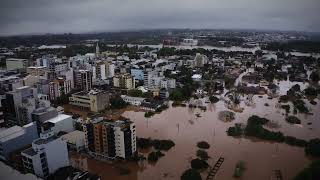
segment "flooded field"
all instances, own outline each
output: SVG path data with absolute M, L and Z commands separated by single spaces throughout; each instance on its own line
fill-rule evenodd
M 247 170 L 246 170 L 242 179 L 270 179 L 273 170 L 280 169 L 285 179 L 291 179 L 299 171 L 305 167 L 311 160 L 305 157 L 303 148 L 295 147 L 279 143 L 274 143 L 250 138 L 235 138 L 227 136 L 226 130 L 235 123 L 246 123 L 246 120 L 252 115 L 257 115 L 268 118 L 277 123 L 279 127 L 273 130 L 281 131 L 285 134 L 301 138 L 308 139 L 320 136 L 319 112 L 319 99 L 317 106 L 313 106 L 307 103 L 312 109 L 313 115 L 298 115 L 302 120 L 302 125 L 294 125 L 288 124 L 285 120 L 285 110 L 275 108 L 278 99 L 268 99 L 266 95 L 262 97 L 254 96 L 253 100 L 256 104 L 252 107 L 245 107 L 244 113 L 236 113 L 234 122 L 224 122 L 218 119 L 218 112 L 226 110 L 224 102 L 220 101 L 215 104 L 208 104 L 205 112 L 198 109 L 191 109 L 187 107 L 171 107 L 167 110 L 150 118 L 145 118 L 143 112 L 126 111 L 123 115 L 129 118 L 136 123 L 137 133 L 139 137 L 149 137 L 157 139 L 170 139 L 174 141 L 176 145 L 169 151 L 155 164 L 150 164 L 146 161 L 141 165 L 127 165 L 132 173 L 128 176 L 119 176 L 112 175 L 114 168 L 107 164 L 83 157 L 73 156 L 74 160 L 81 160 L 86 162 L 86 169 L 101 175 L 104 180 L 109 179 L 179 179 L 184 170 L 190 168 L 190 161 L 196 157 L 197 148 L 196 143 L 203 140 L 208 142 L 211 146 L 208 153 L 211 158 L 207 161 L 212 166 L 220 156 L 226 158 L 217 174 L 216 179 L 226 180 L 234 178 L 232 177 L 236 163 L 240 160 L 245 161 Z M 207 174 L 207 170 L 201 173 L 204 179 Z M 269 107 L 264 106 L 265 102 L 269 104 Z M 199 112 L 201 117 L 195 116 Z M 307 126 L 308 121 L 313 123 Z

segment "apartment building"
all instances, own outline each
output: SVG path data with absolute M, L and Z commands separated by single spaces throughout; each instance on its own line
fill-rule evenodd
M 134 89 L 135 87 L 135 81 L 134 77 L 130 74 L 127 73 L 123 74 L 119 74 L 114 76 L 113 79 L 113 86 L 118 88 L 125 89 Z
M 75 70 L 74 73 L 74 78 L 75 88 L 79 90 L 88 91 L 90 91 L 92 87 L 92 72 L 88 70 Z
M 60 168 L 64 167 L 69 165 L 69 159 L 68 154 L 67 143 L 60 138 L 54 135 L 54 133 L 49 131 L 40 135 L 40 138 L 33 141 L 32 143 L 32 147 L 25 150 L 21 152 L 23 163 L 24 168 L 26 172 L 35 174 L 40 177 L 45 178 Z
M 2 100 L 3 112 L 4 117 L 6 126 L 9 127 L 16 125 L 22 126 L 27 124 L 31 122 L 32 121 L 31 114 L 36 108 L 37 98 L 37 90 L 28 86 L 24 86 L 22 87 L 17 88 L 13 91 L 7 92 L 5 95 L 5 99 Z
M 45 75 L 48 71 L 48 69 L 46 67 L 42 66 L 30 66 L 27 68 L 27 72 L 29 75 L 36 76 L 45 76 Z
M 95 89 L 88 92 L 84 91 L 72 94 L 72 95 L 69 99 L 71 105 L 77 106 L 83 108 L 88 109 L 93 112 L 97 112 L 101 111 L 105 109 L 109 106 L 109 94 L 107 91 L 99 90 Z
M 61 76 L 57 78 L 49 83 L 49 94 L 50 100 L 55 100 L 63 94 L 67 94 L 72 90 L 74 86 L 73 82 L 73 78 L 69 76 Z
M 100 61 L 94 66 L 93 67 L 93 79 L 96 79 L 105 80 L 114 76 L 115 66 L 111 62 L 107 61 Z
M 176 80 L 174 79 L 165 78 L 161 80 L 160 84 L 160 88 L 169 89 L 175 89 L 176 87 Z
M 83 124 L 85 135 L 85 147 L 92 155 L 104 158 L 112 159 L 117 158 L 122 158 L 126 159 L 132 157 L 136 152 L 136 139 L 135 124 L 128 119 L 114 121 L 103 119 L 103 117 L 99 117 L 92 120 Z

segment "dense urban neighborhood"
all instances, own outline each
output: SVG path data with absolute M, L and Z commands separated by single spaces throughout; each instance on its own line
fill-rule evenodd
M 0 152 L 1 166 L 10 167 L 26 177 L 49 179 L 111 179 L 115 180 L 132 179 L 179 179 L 183 180 L 220 179 L 265 179 L 280 180 L 285 179 L 304 180 L 320 178 L 320 99 L 320 35 L 316 33 L 273 31 L 210 30 L 169 29 L 127 32 L 81 34 L 53 34 L 0 37 Z

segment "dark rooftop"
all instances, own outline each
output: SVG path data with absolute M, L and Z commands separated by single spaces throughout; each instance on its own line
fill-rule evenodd
M 38 153 L 34 151 L 32 147 L 29 148 L 23 151 L 22 152 L 30 156 L 33 156 L 37 154 Z
M 46 139 L 41 139 L 41 138 L 34 141 L 34 143 L 38 145 L 45 144 L 46 144 L 58 138 L 57 136 L 52 136 Z

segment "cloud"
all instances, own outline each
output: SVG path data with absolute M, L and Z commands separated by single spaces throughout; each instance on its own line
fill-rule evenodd
M 269 29 L 287 30 L 310 31 L 320 31 L 320 21 L 319 14 L 320 1 L 316 0 L 211 0 L 104 0 L 16 0 L 2 0 L 0 10 L 0 35 L 22 34 L 35 33 L 57 33 L 72 32 L 109 31 L 133 29 L 174 28 L 206 28 Z

